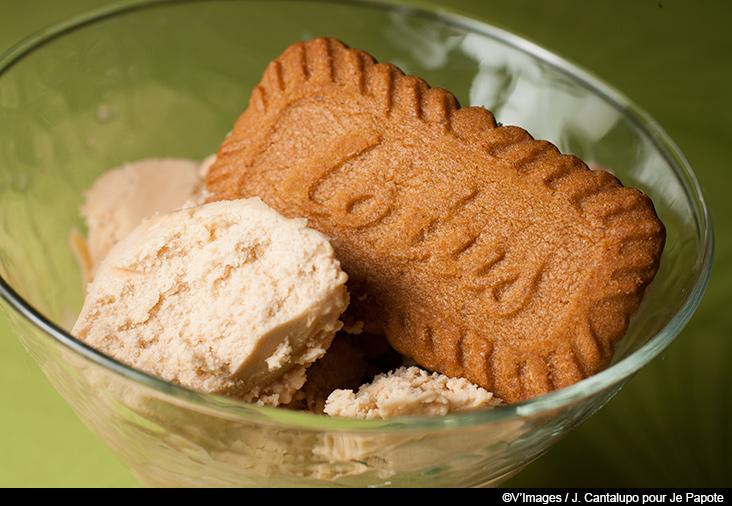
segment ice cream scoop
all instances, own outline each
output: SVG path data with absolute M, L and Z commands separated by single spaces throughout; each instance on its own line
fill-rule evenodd
M 98 269 L 72 333 L 97 349 L 133 367 L 196 390 L 220 393 L 267 405 L 286 403 L 305 380 L 305 368 L 324 354 L 341 325 L 340 316 L 349 303 L 345 276 L 326 236 L 307 227 L 305 220 L 285 218 L 256 198 L 211 203 L 156 215 L 141 224 L 113 247 Z

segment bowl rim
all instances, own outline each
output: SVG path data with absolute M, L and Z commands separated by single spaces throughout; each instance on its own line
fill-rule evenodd
M 416 0 L 306 0 L 313 3 L 332 4 L 408 12 L 493 39 L 534 57 L 578 81 L 620 111 L 646 133 L 673 168 L 695 210 L 699 248 L 696 260 L 697 271 L 694 283 L 679 309 L 661 329 L 636 351 L 600 372 L 575 384 L 529 400 L 499 408 L 435 416 L 409 417 L 378 420 L 349 419 L 272 407 L 258 406 L 220 395 L 198 392 L 135 369 L 100 352 L 72 336 L 47 318 L 19 295 L 0 274 L 0 295 L 12 309 L 57 343 L 91 362 L 174 401 L 194 403 L 198 410 L 211 411 L 224 418 L 255 417 L 293 427 L 323 430 L 367 431 L 380 430 L 444 430 L 549 414 L 607 389 L 619 388 L 665 349 L 685 327 L 700 304 L 710 279 L 714 247 L 714 237 L 710 214 L 701 188 L 687 160 L 666 132 L 645 110 L 600 78 L 569 60 L 512 31 L 500 27 L 488 19 L 467 16 L 447 8 Z M 143 9 L 204 2 L 206 0 L 125 0 L 81 14 L 37 32 L 17 43 L 0 55 L 0 76 L 22 58 L 58 37 L 112 17 Z M 304 0 L 275 0 L 286 2 L 300 2 Z M 239 0 L 253 3 L 263 0 Z

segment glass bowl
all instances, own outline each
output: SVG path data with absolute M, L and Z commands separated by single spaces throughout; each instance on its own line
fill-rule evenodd
M 17 45 L 0 58 L 0 290 L 6 319 L 41 369 L 86 424 L 149 486 L 495 486 L 516 473 L 603 406 L 629 379 L 672 342 L 697 308 L 708 281 L 712 254 L 712 233 L 702 194 L 683 156 L 656 123 L 621 94 L 566 61 L 517 36 L 482 22 L 441 11 L 388 2 L 338 1 L 131 1 L 64 24 Z M 244 108 L 267 63 L 294 41 L 330 35 L 453 92 L 463 105 L 486 105 L 503 124 L 516 124 L 595 165 L 611 169 L 626 185 L 640 188 L 652 197 L 669 235 L 660 270 L 608 369 L 571 387 L 516 405 L 464 414 L 384 420 L 353 420 L 244 404 L 232 399 L 194 392 L 141 373 L 98 353 L 68 334 L 83 301 L 82 276 L 69 244 L 70 230 L 84 228 L 78 213 L 83 191 L 106 169 L 146 157 L 174 156 L 201 159 L 214 152 Z

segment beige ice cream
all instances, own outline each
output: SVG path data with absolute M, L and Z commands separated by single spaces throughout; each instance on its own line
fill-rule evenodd
M 398 368 L 392 372 L 378 375 L 371 384 L 365 384 L 356 391 L 344 389 L 332 392 L 325 402 L 325 413 L 334 416 L 368 419 L 379 419 L 406 416 L 441 416 L 450 413 L 498 406 L 502 403 L 489 392 L 463 378 L 450 378 L 442 374 L 428 372 L 418 367 L 412 366 Z
M 213 203 L 155 215 L 118 242 L 99 265 L 72 333 L 102 352 L 139 369 L 196 390 L 226 394 L 264 405 L 286 404 L 305 381 L 305 369 L 324 354 L 341 324 L 339 317 L 348 304 L 345 276 L 328 240 L 321 234 L 307 227 L 304 221 L 284 218 L 256 198 Z
M 81 242 L 79 236 L 75 236 L 75 244 L 90 280 L 97 264 L 103 260 L 113 245 L 126 236 L 145 219 L 159 212 L 171 211 L 189 204 L 201 204 L 204 198 L 203 177 L 213 158 L 201 162 L 183 158 L 150 158 L 124 164 L 103 173 L 85 193 L 85 201 L 80 210 L 88 228 L 85 243 Z

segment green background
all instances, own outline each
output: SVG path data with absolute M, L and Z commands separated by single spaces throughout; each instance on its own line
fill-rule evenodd
M 670 348 L 647 367 L 602 410 L 505 485 L 517 487 L 724 487 L 732 485 L 732 268 L 732 199 L 729 195 L 732 144 L 732 0 L 453 0 L 418 2 L 424 5 L 440 4 L 453 11 L 469 14 L 523 35 L 597 75 L 621 91 L 653 116 L 682 150 L 697 175 L 711 210 L 716 236 L 715 262 L 709 289 L 695 317 Z M 51 386 L 0 316 L 0 487 L 139 487 L 129 471 L 89 432 Z M 109 0 L 0 0 L 0 52 L 37 31 L 91 9 L 115 3 Z

